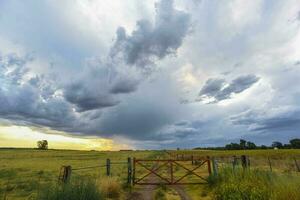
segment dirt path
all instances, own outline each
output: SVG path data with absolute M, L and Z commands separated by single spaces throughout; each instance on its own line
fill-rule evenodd
M 187 194 L 182 186 L 178 185 L 173 185 L 175 186 L 170 186 L 171 188 L 175 190 L 178 194 L 180 196 L 181 200 L 191 200 L 191 199 Z
M 129 195 L 128 200 L 153 200 L 154 192 L 156 190 L 157 186 L 153 185 L 143 185 L 141 186 L 137 186 L 136 191 L 130 194 L 130 197 Z M 149 182 L 153 182 L 158 180 L 157 179 L 154 174 L 153 174 L 149 176 Z
M 151 185 L 147 185 L 143 186 L 136 191 L 130 194 L 130 196 L 126 199 L 129 200 L 153 200 L 155 193 L 154 195 L 156 188 L 157 190 L 157 186 Z M 181 200 L 191 200 L 191 199 L 187 194 L 183 188 L 184 187 L 177 185 L 173 185 L 175 186 L 166 186 L 176 191 Z

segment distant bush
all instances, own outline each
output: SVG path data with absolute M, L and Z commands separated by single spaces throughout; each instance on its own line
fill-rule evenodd
M 209 183 L 213 191 L 214 195 L 214 199 L 219 200 L 282 200 L 286 199 L 293 200 L 300 200 L 300 193 L 299 186 L 300 182 L 299 177 L 295 177 L 290 175 L 277 175 L 273 173 L 257 170 L 250 171 L 236 170 L 234 173 L 232 169 L 225 169 L 220 172 L 219 177 L 213 176 L 209 178 Z

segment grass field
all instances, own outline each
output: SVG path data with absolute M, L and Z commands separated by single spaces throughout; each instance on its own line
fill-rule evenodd
M 291 199 L 296 200 L 300 199 L 300 190 L 298 190 L 300 183 L 300 173 L 296 171 L 298 170 L 295 162 L 296 159 L 300 165 L 300 149 L 277 150 L 270 149 L 266 150 L 229 150 L 225 151 L 219 150 L 191 150 L 169 151 L 169 154 L 173 157 L 183 158 L 193 156 L 195 159 L 208 156 L 215 157 L 218 162 L 220 175 L 218 180 L 211 185 L 191 186 L 186 186 L 185 189 L 189 195 L 195 199 L 227 199 L 231 200 L 246 199 Z M 240 165 L 234 173 L 233 170 L 233 156 L 240 157 L 241 155 L 245 155 L 249 156 L 250 162 L 250 172 L 244 173 Z M 243 191 L 247 197 L 238 196 L 240 191 Z M 255 188 L 261 196 L 257 197 L 255 194 Z M 250 196 L 253 192 L 254 195 Z
M 31 199 L 35 199 L 39 190 L 44 186 L 50 183 L 56 183 L 58 178 L 59 170 L 62 165 L 71 165 L 73 169 L 90 166 L 101 165 L 105 165 L 107 157 L 113 162 L 124 162 L 124 164 L 111 165 L 111 173 L 120 183 L 125 183 L 127 176 L 127 167 L 126 162 L 128 157 L 144 158 L 155 158 L 169 155 L 161 151 L 129 151 L 111 152 L 55 150 L 42 151 L 33 149 L 0 149 L 0 199 L 4 199 L 4 195 L 8 199 L 16 200 Z M 271 176 L 277 177 L 271 181 L 267 178 L 259 180 L 262 185 L 267 183 L 271 185 L 279 191 L 283 189 L 285 180 L 290 180 L 288 188 L 293 188 L 300 178 L 295 168 L 294 157 L 300 161 L 300 150 L 259 150 L 237 151 L 205 151 L 201 150 L 187 151 L 168 151 L 176 156 L 176 154 L 187 156 L 208 156 L 220 158 L 220 167 L 222 161 L 227 165 L 224 165 L 225 172 L 220 171 L 222 178 L 210 184 L 199 186 L 188 186 L 184 188 L 192 199 L 217 199 L 215 194 L 228 191 L 222 190 L 227 184 L 226 180 L 231 180 L 231 186 L 242 181 L 233 174 L 226 172 L 226 168 L 230 168 L 233 155 L 241 155 L 245 154 L 250 156 L 251 164 L 251 168 L 264 171 L 268 174 L 254 172 L 258 174 L 250 174 L 244 183 L 246 185 L 255 184 L 255 176 L 264 177 L 269 177 L 269 168 L 268 158 L 271 158 L 273 173 L 279 173 Z M 86 177 L 104 179 L 106 172 L 105 167 L 71 172 L 73 177 Z M 169 194 L 168 196 L 172 196 L 172 190 L 166 190 Z M 274 184 L 273 181 L 280 182 L 281 185 Z M 229 192 L 236 188 L 230 187 Z M 230 200 L 235 198 L 226 198 Z M 100 186 L 105 188 L 105 185 Z
M 133 151 L 117 152 L 79 151 L 57 150 L 46 150 L 48 151 L 29 149 L 11 149 L 7 150 L 3 149 L 0 152 L 0 198 L 1 200 L 5 190 L 9 191 L 7 195 L 10 199 L 27 199 L 35 196 L 39 185 L 51 182 L 57 182 L 60 168 L 63 165 L 70 165 L 74 168 L 76 168 L 99 165 L 105 165 L 107 158 L 110 158 L 112 163 L 114 162 L 127 161 L 127 157 L 146 158 L 156 153 L 150 151 Z M 71 176 L 81 175 L 93 177 L 101 177 L 105 176 L 106 170 L 105 168 L 97 168 L 89 170 L 83 170 L 74 172 Z M 127 176 L 127 165 L 118 164 L 120 165 L 111 165 L 111 174 L 125 180 Z

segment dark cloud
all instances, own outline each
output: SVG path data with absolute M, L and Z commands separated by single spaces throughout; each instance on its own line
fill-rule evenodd
M 174 4 L 173 0 L 163 0 L 156 4 L 156 10 L 155 23 L 153 24 L 148 20 L 141 20 L 137 22 L 137 29 L 127 36 L 126 31 L 123 27 L 119 27 L 116 32 L 117 36 L 117 39 L 110 52 L 110 57 L 104 64 L 105 68 L 109 68 L 109 72 L 106 71 L 106 78 L 104 75 L 103 68 L 88 76 L 88 79 L 109 79 L 109 83 L 105 83 L 97 81 L 81 79 L 73 84 L 67 86 L 64 90 L 64 96 L 67 101 L 75 105 L 80 112 L 83 111 L 115 106 L 120 102 L 112 95 L 124 93 L 130 93 L 136 91 L 139 83 L 136 79 L 127 75 L 120 71 L 119 66 L 125 63 L 130 66 L 132 65 L 145 67 L 153 62 L 153 59 L 162 59 L 167 55 L 175 52 L 181 46 L 183 39 L 187 33 L 189 26 L 190 19 L 189 15 L 181 11 L 174 9 Z
M 26 64 L 31 64 L 33 58 L 28 56 L 22 57 L 15 54 L 9 54 L 2 57 L 0 64 L 1 68 L 0 79 L 1 84 L 0 87 L 0 114 L 1 118 L 8 119 L 18 124 L 28 124 L 40 126 L 47 126 L 53 128 L 58 128 L 63 129 L 67 127 L 72 127 L 71 123 L 74 121 L 75 117 L 70 106 L 63 98 L 54 96 L 55 86 L 54 82 L 50 79 L 48 79 L 44 76 L 35 76 L 29 79 L 25 79 L 30 75 L 30 71 Z
M 17 123 L 33 124 L 46 126 L 54 128 L 58 127 L 62 128 L 70 126 L 70 124 L 74 119 L 73 113 L 70 106 L 62 99 L 58 98 L 54 98 L 44 99 L 40 96 L 39 89 L 25 83 L 21 85 L 15 85 L 11 84 L 10 86 L 6 88 L 9 91 L 1 89 L 0 92 L 0 103 L 1 101 L 0 113 L 1 117 L 12 120 Z
M 116 94 L 125 93 L 129 93 L 133 92 L 137 90 L 138 82 L 134 80 L 126 79 L 121 79 L 123 80 L 119 80 L 115 82 L 110 90 L 111 93 Z
M 203 101 L 208 98 L 211 99 L 210 103 L 215 103 L 226 99 L 230 99 L 233 94 L 237 94 L 240 93 L 249 88 L 260 79 L 257 76 L 253 75 L 244 75 L 246 76 L 241 76 L 233 80 L 232 80 L 228 85 L 224 79 L 208 79 L 205 84 L 202 88 L 199 94 L 200 98 L 200 101 Z
M 168 109 L 162 105 L 155 105 L 150 102 L 132 102 L 130 107 L 128 104 L 119 106 L 117 110 L 108 113 L 102 118 L 101 123 L 99 128 L 102 132 L 103 135 L 111 136 L 112 135 L 121 135 L 136 140 L 153 140 L 162 139 L 155 134 L 165 125 L 172 122 L 174 117 L 172 112 L 168 112 Z
M 115 106 L 120 102 L 116 100 L 115 100 L 113 96 L 101 91 L 97 86 L 94 86 L 94 88 L 87 86 L 89 87 L 87 87 L 81 83 L 76 83 L 70 85 L 65 88 L 64 92 L 64 96 L 67 101 L 77 106 L 77 111 L 81 112 L 84 111 L 102 108 Z
M 249 130 L 254 131 L 262 131 L 266 132 L 281 131 L 292 131 L 299 130 L 300 126 L 300 113 L 299 109 L 293 109 L 268 116 L 267 112 L 262 113 L 258 111 L 248 111 L 235 116 L 231 117 L 231 120 L 234 125 L 244 125 L 249 127 Z
M 224 79 L 208 79 L 205 84 L 202 88 L 199 94 L 201 96 L 207 96 L 211 97 L 218 96 L 223 87 L 226 83 Z
M 127 35 L 125 28 L 121 27 L 117 30 L 117 39 L 114 46 L 111 51 L 111 57 L 124 57 L 126 63 L 130 65 L 145 66 L 152 63 L 156 59 L 161 59 L 170 54 L 175 53 L 177 49 L 181 46 L 182 42 L 188 31 L 190 23 L 190 17 L 187 13 L 175 9 L 173 0 L 163 0 L 156 4 L 156 13 L 154 25 L 148 20 L 141 20 L 137 22 L 137 28 L 129 35 Z
M 150 104 L 142 105 L 135 102 L 129 108 L 125 105 L 116 109 L 124 96 L 118 95 L 131 93 L 136 91 L 141 80 L 145 79 L 144 74 L 139 74 L 134 66 L 143 67 L 176 52 L 181 45 L 188 31 L 191 19 L 187 13 L 175 9 L 173 0 L 163 0 L 156 4 L 156 12 L 154 24 L 148 20 L 141 20 L 137 22 L 137 28 L 128 36 L 124 28 L 120 27 L 117 31 L 117 39 L 111 48 L 109 56 L 92 60 L 93 65 L 82 69 L 80 73 L 72 73 L 60 76 L 61 70 L 53 68 L 52 74 L 45 72 L 34 73 L 27 65 L 36 60 L 30 56 L 21 57 L 15 54 L 0 56 L 0 101 L 1 105 L 0 110 L 1 118 L 8 119 L 15 123 L 26 124 L 37 126 L 46 126 L 54 129 L 91 135 L 99 135 L 109 137 L 113 135 L 119 135 L 140 140 L 145 139 L 154 140 L 163 139 L 158 133 L 160 128 L 173 121 L 174 113 L 164 104 L 157 106 Z M 109 112 L 103 111 L 110 107 L 115 107 Z M 113 109 L 117 110 L 115 115 Z

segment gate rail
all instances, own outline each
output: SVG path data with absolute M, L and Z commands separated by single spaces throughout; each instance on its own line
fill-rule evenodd
M 194 165 L 194 160 L 184 160 L 174 159 L 176 160 L 170 159 L 137 159 L 133 158 L 133 175 L 132 180 L 134 185 L 177 185 L 200 184 L 207 183 L 207 179 L 198 174 L 196 171 L 198 169 L 206 164 L 207 164 L 207 171 L 209 176 L 211 173 L 211 164 L 210 159 L 208 156 L 207 158 L 199 161 L 197 165 L 190 169 L 179 162 L 190 162 Z M 184 182 L 181 180 L 191 175 L 193 175 L 203 182 Z M 167 168 L 169 176 L 164 178 L 158 171 L 164 167 L 168 167 Z M 141 170 L 142 169 L 146 170 L 146 174 L 139 178 L 136 178 L 137 170 L 139 166 Z M 174 172 L 174 167 L 182 169 L 185 171 L 184 175 L 176 175 Z M 156 180 L 155 181 L 151 180 L 148 183 L 145 179 L 151 175 L 154 176 Z M 147 167 L 145 163 L 149 163 L 153 163 L 151 167 Z

